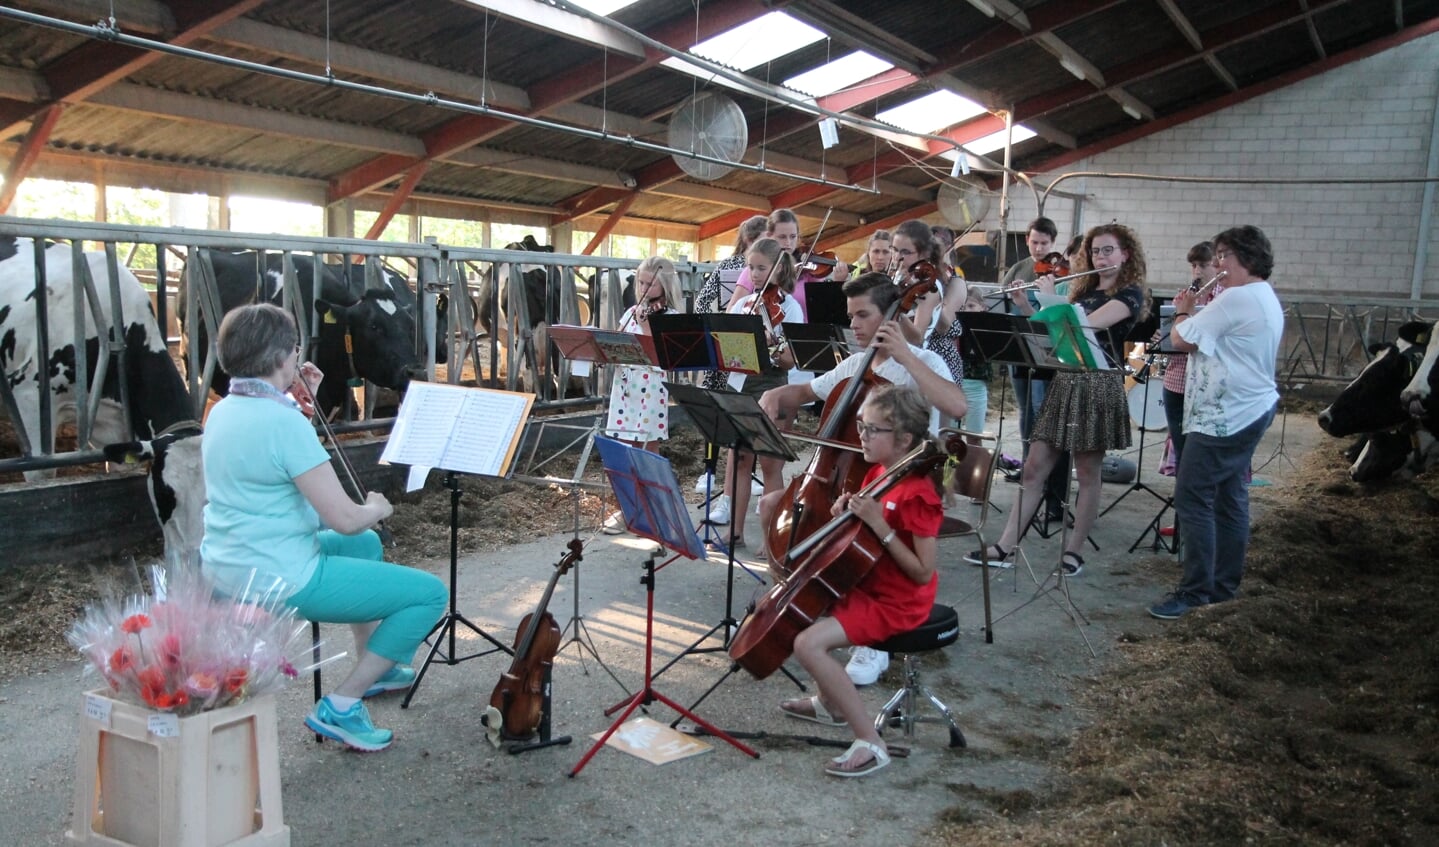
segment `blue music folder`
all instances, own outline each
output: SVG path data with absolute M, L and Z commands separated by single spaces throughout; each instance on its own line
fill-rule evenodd
M 594 441 L 629 531 L 637 535 L 653 540 L 690 559 L 707 558 L 707 550 L 697 534 L 672 465 L 667 458 L 604 436 L 597 436 Z

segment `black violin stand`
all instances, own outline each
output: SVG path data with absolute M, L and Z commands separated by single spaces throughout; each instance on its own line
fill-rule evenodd
M 449 609 L 425 638 L 432 645 L 413 682 L 400 705 L 407 709 L 430 667 L 438 659 L 450 667 L 461 662 L 498 652 L 513 655 L 513 651 L 462 615 L 457 608 L 458 516 L 462 493 L 457 472 L 447 470 L 444 485 L 451 492 L 450 529 Z M 457 629 L 461 625 L 492 644 L 492 648 L 458 657 Z
M 1160 525 L 1166 513 L 1174 507 L 1173 499 L 1152 488 L 1143 481 L 1145 444 L 1147 431 L 1142 420 L 1135 422 L 1139 429 L 1139 437 L 1135 481 L 1112 502 L 1099 512 L 1098 517 L 1106 515 L 1130 494 L 1136 491 L 1143 491 L 1159 501 L 1161 507 L 1128 549 L 1131 554 L 1143 543 L 1149 534 L 1153 532 L 1152 551 L 1162 550 L 1172 553 L 1177 551 L 1177 534 L 1173 546 L 1160 535 Z M 1144 407 L 1148 408 L 1151 386 L 1155 379 L 1152 370 L 1152 364 L 1157 351 L 1151 351 L 1136 376 L 1142 383 Z
M 543 680 L 542 705 L 541 718 L 533 740 L 497 741 L 498 748 L 509 754 L 515 755 L 554 746 L 562 746 L 570 744 L 572 740 L 570 735 L 552 736 L 552 668 L 546 668 Z
M 753 397 L 733 392 L 716 392 L 682 384 L 666 383 L 672 399 L 685 409 L 691 420 L 711 443 L 728 446 L 736 455 L 741 451 L 793 461 L 798 457 Z M 724 551 L 727 558 L 725 605 L 721 620 L 681 651 L 655 673 L 657 678 L 686 656 L 713 653 L 726 653 L 740 624 L 733 614 L 734 586 L 734 571 L 737 566 L 751 576 L 762 587 L 767 585 L 764 579 L 734 557 L 736 534 L 731 519 L 728 543 Z M 730 669 L 690 707 L 695 708 L 726 679 L 739 669 L 732 662 Z M 718 634 L 722 643 L 714 646 L 700 646 Z M 803 691 L 805 686 L 786 669 L 781 669 Z

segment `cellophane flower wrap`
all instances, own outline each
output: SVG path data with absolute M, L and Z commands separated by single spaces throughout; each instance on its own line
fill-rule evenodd
M 123 594 L 113 588 L 87 607 L 68 633 L 68 640 L 90 661 L 116 699 L 147 708 L 184 716 L 232 705 L 276 691 L 299 674 L 313 669 L 307 622 L 297 619 L 292 609 L 284 605 L 278 592 L 232 598 L 216 592 L 195 561 L 175 561 L 151 568 L 152 591 Z

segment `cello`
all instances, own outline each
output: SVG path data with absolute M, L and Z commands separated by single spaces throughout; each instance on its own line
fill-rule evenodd
M 852 511 L 844 510 L 790 551 L 797 564 L 791 576 L 773 586 L 757 603 L 754 611 L 742 624 L 728 650 L 732 660 L 761 680 L 778 669 L 792 653 L 795 637 L 866 577 L 885 552 L 883 543 Z M 877 497 L 912 474 L 928 474 L 945 462 L 950 454 L 961 460 L 968 448 L 958 431 L 950 431 L 941 450 L 928 438 L 858 492 L 857 496 Z
M 568 543 L 568 551 L 557 564 L 535 611 L 525 616 L 520 622 L 511 665 L 502 675 L 493 692 L 482 719 L 492 743 L 529 739 L 540 729 L 549 701 L 548 682 L 553 660 L 560 646 L 562 631 L 547 607 L 557 583 L 570 567 L 581 560 L 582 542 L 575 537 Z
M 873 386 L 883 381 L 870 370 L 877 349 L 872 343 L 861 360 L 856 375 L 841 381 L 825 408 L 816 440 L 821 442 L 805 472 L 791 481 L 778 504 L 766 529 L 766 544 L 777 571 L 783 577 L 791 572 L 790 544 L 812 535 L 824 522 L 840 493 L 859 489 L 870 466 L 860 455 L 855 413 Z M 922 261 L 912 264 L 899 297 L 885 313 L 884 321 L 888 321 L 901 311 L 911 309 L 920 298 L 936 289 L 938 271 L 932 263 Z

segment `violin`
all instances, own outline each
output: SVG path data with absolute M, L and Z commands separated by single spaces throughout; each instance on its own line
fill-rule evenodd
M 778 284 L 773 282 L 774 273 L 780 263 L 776 262 L 771 268 L 768 276 L 764 283 L 748 306 L 747 314 L 762 316 L 766 331 L 776 342 L 769 349 L 771 360 L 777 359 L 784 351 L 787 345 L 782 326 L 785 318 L 782 306 L 787 296 Z
M 1070 274 L 1070 267 L 1068 259 L 1061 252 L 1055 251 L 1035 260 L 1034 269 L 1036 276 L 1040 276 L 1052 274 L 1056 276 L 1064 276 Z
M 582 542 L 575 537 L 568 543 L 568 551 L 557 564 L 535 611 L 525 616 L 519 624 L 511 666 L 501 677 L 493 691 L 487 708 L 481 719 L 491 741 L 498 747 L 501 742 L 530 739 L 540 728 L 549 704 L 549 681 L 553 660 L 561 644 L 562 631 L 547 607 L 559 579 L 576 563 L 582 560 Z
M 883 542 L 852 512 L 845 509 L 789 552 L 798 564 L 791 575 L 774 586 L 757 604 L 754 611 L 741 626 L 729 648 L 731 659 L 761 680 L 777 670 L 792 652 L 795 637 L 864 579 L 885 554 Z M 928 438 L 858 492 L 858 496 L 876 497 L 900 483 L 906 476 L 930 473 L 952 455 L 961 461 L 968 447 L 957 430 L 946 438 L 942 451 Z
M 809 251 L 797 267 L 797 275 L 806 275 L 809 281 L 819 281 L 827 279 L 833 272 L 838 262 L 837 254 L 832 251 Z

